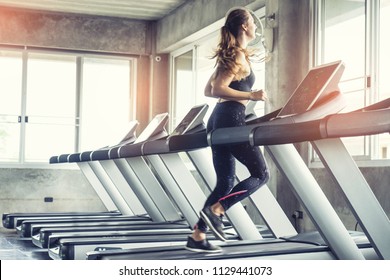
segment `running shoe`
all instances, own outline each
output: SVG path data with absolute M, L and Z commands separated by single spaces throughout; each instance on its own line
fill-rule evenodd
M 215 253 L 222 252 L 222 249 L 218 246 L 216 246 L 212 244 L 206 239 L 200 241 L 196 241 L 190 236 L 189 235 L 185 249 L 186 249 L 193 252 L 198 252 Z
M 226 241 L 227 239 L 224 233 L 223 228 L 222 216 L 218 216 L 212 212 L 210 208 L 206 207 L 207 208 L 202 209 L 200 213 L 201 218 L 203 219 L 205 223 L 206 223 L 217 238 L 222 241 Z

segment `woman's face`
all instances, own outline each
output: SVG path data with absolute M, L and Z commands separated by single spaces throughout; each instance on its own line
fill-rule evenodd
M 249 39 L 252 40 L 256 37 L 256 30 L 257 26 L 255 25 L 253 17 L 248 12 L 249 18 L 246 24 L 246 33 Z

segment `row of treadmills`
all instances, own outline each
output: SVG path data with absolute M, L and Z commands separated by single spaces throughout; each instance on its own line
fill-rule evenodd
M 21 237 L 30 238 L 36 246 L 47 249 L 51 259 L 88 259 L 92 260 L 119 259 L 140 260 L 155 259 L 390 259 L 390 221 L 340 139 L 344 137 L 388 133 L 390 129 L 390 98 L 375 104 L 350 113 L 339 113 L 347 105 L 337 86 L 345 67 L 341 60 L 311 69 L 292 95 L 283 108 L 261 117 L 254 116 L 253 103 L 247 105 L 247 127 L 219 129 L 206 134 L 204 120 L 208 105 L 194 106 L 170 135 L 165 130 L 169 114 L 159 114 L 151 121 L 138 137 L 134 136 L 137 122 L 132 123 L 128 134 L 118 145 L 86 152 L 53 156 L 50 160 L 50 164 L 63 164 L 76 163 L 94 188 L 108 211 L 97 213 L 3 213 L 3 227 L 15 229 Z M 249 198 L 253 206 L 264 222 L 260 225 L 255 223 L 240 202 L 227 211 L 224 226 L 228 238 L 227 242 L 217 241 L 211 233 L 208 238 L 224 250 L 220 253 L 196 253 L 185 250 L 184 246 L 206 198 L 216 183 L 209 146 L 245 142 L 259 146 L 263 146 L 281 172 L 287 179 L 294 193 L 317 228 L 315 232 L 298 233 L 267 186 L 263 186 Z M 338 184 L 363 231 L 348 231 L 339 218 L 292 143 L 310 141 L 323 163 Z M 237 162 L 236 181 L 244 180 L 249 173 Z

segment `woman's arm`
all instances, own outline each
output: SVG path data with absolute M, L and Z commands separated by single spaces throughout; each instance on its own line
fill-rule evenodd
M 234 75 L 226 72 L 226 71 L 218 73 L 219 74 L 214 76 L 216 77 L 215 78 L 211 80 L 211 95 L 216 98 L 220 98 L 228 100 L 249 100 L 251 96 L 251 92 L 240 91 L 229 87 L 230 83 L 234 80 Z
M 217 74 L 217 69 L 212 75 L 208 81 L 204 90 L 204 94 L 208 97 L 219 98 L 227 100 L 265 100 L 265 92 L 261 90 L 260 91 L 252 92 L 239 91 L 229 87 L 230 83 L 233 81 L 234 75 L 230 75 L 225 73 L 221 73 Z
M 265 91 L 256 91 L 256 93 L 236 90 L 229 87 L 230 83 L 235 79 L 235 75 L 226 71 L 222 71 L 217 69 L 211 76 L 209 80 L 206 85 L 204 92 L 205 96 L 224 99 L 229 100 L 265 100 L 266 96 Z M 250 70 L 249 66 L 247 62 L 243 53 L 240 53 L 239 58 L 238 57 L 239 63 L 237 69 L 233 69 L 235 73 L 249 72 Z M 241 69 L 244 64 L 249 69 Z
M 210 77 L 208 81 L 204 90 L 204 95 L 207 97 L 211 97 L 218 98 L 214 96 L 212 94 L 212 82 L 215 77 L 216 73 L 216 70 Z
M 249 66 L 245 58 L 245 54 L 239 51 L 237 58 L 237 63 L 235 69 L 232 69 L 232 71 L 224 71 L 220 68 L 215 71 L 211 77 L 206 87 L 211 97 L 220 98 L 228 100 L 246 100 L 250 99 L 250 92 L 239 91 L 231 88 L 229 86 L 232 81 L 235 80 L 235 73 L 239 73 L 248 72 L 250 71 L 245 71 L 244 66 L 249 69 Z

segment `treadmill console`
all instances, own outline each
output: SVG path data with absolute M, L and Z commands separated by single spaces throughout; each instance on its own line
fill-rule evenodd
M 203 123 L 204 124 L 203 120 L 208 108 L 208 104 L 203 104 L 205 105 L 199 105 L 192 108 L 183 119 L 175 129 L 169 136 L 170 137 L 177 135 L 182 135 L 192 130 L 194 132 L 193 130 L 198 128 L 203 129 L 204 129 Z
M 135 137 L 136 128 L 138 127 L 139 123 L 138 121 L 131 121 L 129 124 L 130 129 L 129 130 L 127 133 L 118 144 L 118 145 L 122 145 L 131 143 L 135 141 Z
M 134 144 L 143 142 L 147 140 L 153 140 L 154 137 L 155 139 L 157 135 L 159 137 L 163 134 L 167 134 L 165 128 L 166 123 L 167 125 L 168 117 L 168 113 L 163 113 L 155 116 L 152 120 L 142 132 L 139 136 L 134 143 Z
M 306 76 L 293 93 L 286 104 L 279 113 L 278 116 L 283 116 L 296 114 L 305 112 L 312 107 L 317 100 L 323 98 L 334 91 L 338 91 L 338 84 L 339 82 L 345 67 L 342 61 L 337 61 L 335 62 L 318 66 L 311 69 Z

